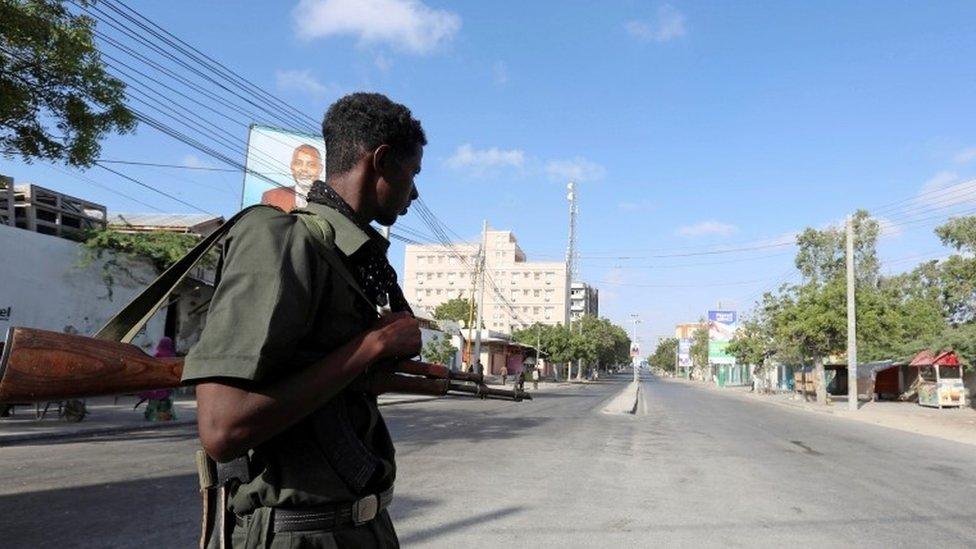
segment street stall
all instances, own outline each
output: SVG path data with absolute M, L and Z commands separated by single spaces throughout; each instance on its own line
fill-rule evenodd
M 966 405 L 965 389 L 963 382 L 963 368 L 956 354 L 950 351 L 936 353 L 930 350 L 923 350 L 912 361 L 910 366 L 918 369 L 917 389 L 918 404 L 922 406 L 941 408 L 948 407 L 961 407 Z

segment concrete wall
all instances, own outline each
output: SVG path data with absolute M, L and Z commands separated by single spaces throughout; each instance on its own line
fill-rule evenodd
M 149 261 L 130 259 L 107 252 L 98 260 L 82 267 L 85 249 L 79 244 L 64 239 L 0 225 L 0 332 L 12 326 L 39 328 L 63 333 L 92 334 L 150 282 L 157 275 Z M 151 352 L 164 332 L 164 312 L 156 314 L 134 343 Z

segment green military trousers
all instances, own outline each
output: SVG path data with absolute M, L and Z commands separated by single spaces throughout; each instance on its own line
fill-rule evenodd
M 399 541 L 388 513 L 385 509 L 372 521 L 361 526 L 326 532 L 289 532 L 274 534 L 271 519 L 271 508 L 262 507 L 257 509 L 245 520 L 245 524 L 235 526 L 232 535 L 232 548 L 237 549 L 339 549 L 351 548 L 374 549 L 399 549 Z M 228 517 L 233 521 L 233 513 Z

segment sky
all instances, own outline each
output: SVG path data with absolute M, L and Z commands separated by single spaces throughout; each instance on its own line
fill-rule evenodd
M 492 228 L 514 231 L 530 261 L 564 258 L 568 231 L 567 181 L 578 182 L 580 277 L 601 289 L 601 314 L 631 329 L 631 314 L 639 315 L 638 335 L 649 353 L 659 336 L 673 334 L 675 323 L 695 320 L 716 307 L 746 311 L 762 292 L 794 278 L 792 236 L 805 227 L 826 228 L 860 207 L 876 213 L 885 227 L 880 246 L 884 272 L 897 272 L 948 253 L 931 231 L 947 215 L 976 208 L 976 33 L 976 2 L 646 2 L 610 0 L 599 2 L 448 2 L 436 0 L 303 0 L 299 2 L 242 3 L 173 1 L 130 4 L 156 23 L 318 121 L 331 101 L 354 90 L 377 91 L 407 105 L 422 122 L 429 140 L 417 186 L 426 204 L 456 233 L 475 240 L 485 219 Z M 104 203 L 111 212 L 145 211 L 144 202 L 174 213 L 193 210 L 95 167 L 82 175 L 60 167 L 0 158 L 0 173 Z M 240 207 L 241 173 L 126 167 L 125 172 L 210 212 L 230 215 Z M 101 158 L 212 167 L 222 164 L 143 125 L 132 135 L 108 137 Z M 401 220 L 404 226 L 429 232 L 413 212 Z M 403 264 L 403 246 L 395 242 L 390 257 L 399 271 Z M 246 127 L 231 128 L 246 140 Z

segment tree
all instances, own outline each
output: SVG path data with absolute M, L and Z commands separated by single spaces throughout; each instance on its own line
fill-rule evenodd
M 86 232 L 84 239 L 83 246 L 90 251 L 89 259 L 100 258 L 104 250 L 112 250 L 130 256 L 138 256 L 151 260 L 158 271 L 163 271 L 185 255 L 199 242 L 199 237 L 191 234 L 184 234 L 162 231 L 131 233 L 118 231 L 113 229 L 103 229 Z M 213 256 L 209 258 L 213 263 Z
M 125 106 L 124 83 L 108 74 L 93 40 L 94 21 L 90 17 L 71 14 L 59 0 L 1 0 L 0 5 L 0 138 L 0 152 L 9 158 L 18 153 L 27 163 L 38 158 L 81 167 L 91 166 L 99 157 L 101 140 L 110 132 L 127 133 L 136 127 L 135 115 Z M 79 0 L 83 6 L 90 3 L 85 0 Z
M 707 321 L 702 317 L 699 321 L 699 326 L 692 332 L 691 337 L 690 355 L 693 367 L 698 373 L 701 378 L 705 379 L 705 371 L 708 367 L 709 363 L 709 333 Z
M 678 340 L 675 338 L 665 338 L 660 340 L 653 354 L 648 357 L 648 362 L 651 367 L 666 371 L 675 371 L 678 346 Z
M 440 304 L 435 309 L 433 315 L 436 320 L 449 320 L 456 321 L 465 326 L 468 324 L 471 317 L 472 301 L 461 297 L 457 297 Z
M 445 334 L 440 336 L 434 336 L 424 347 L 421 354 L 424 360 L 436 364 L 449 365 L 453 364 L 458 349 L 452 344 L 449 336 Z

